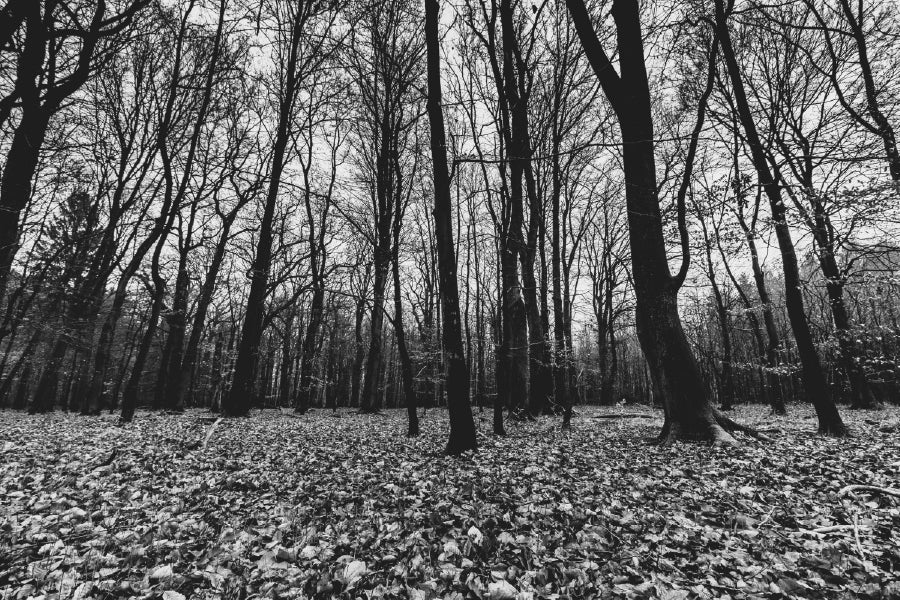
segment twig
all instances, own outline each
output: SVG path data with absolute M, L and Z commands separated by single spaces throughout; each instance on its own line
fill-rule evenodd
M 612 414 L 596 415 L 591 418 L 598 419 L 606 419 L 629 418 L 647 418 L 649 419 L 656 418 L 656 416 L 643 413 L 623 413 L 619 414 Z
M 839 532 L 854 529 L 854 525 L 843 524 L 845 525 L 824 526 L 813 529 L 800 529 L 799 532 L 805 534 L 818 534 L 820 535 Z
M 860 540 L 859 531 L 857 520 L 857 515 L 853 513 L 852 518 L 852 524 L 854 536 L 856 547 L 861 559 L 865 559 L 864 551 L 863 551 Z
M 96 465 L 95 469 L 104 467 L 108 466 L 112 464 L 116 457 L 118 452 L 118 448 L 114 447 L 109 454 L 105 457 L 103 461 Z
M 222 420 L 220 416 L 213 423 L 210 427 L 206 435 L 201 448 L 205 450 L 216 428 Z
M 895 497 L 900 497 L 900 489 L 882 487 L 867 485 L 848 485 L 840 490 L 837 494 L 841 497 L 853 492 L 867 492 L 878 493 Z

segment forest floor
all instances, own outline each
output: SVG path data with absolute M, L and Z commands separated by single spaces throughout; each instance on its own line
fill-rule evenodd
M 560 431 L 557 418 L 531 423 L 509 422 L 506 438 L 490 437 L 490 411 L 479 413 L 481 450 L 461 458 L 442 457 L 447 425 L 443 411 L 431 410 L 422 418 L 422 437 L 405 438 L 405 413 L 395 410 L 376 417 L 317 410 L 301 418 L 269 409 L 242 420 L 224 420 L 210 433 L 213 416 L 197 410 L 175 415 L 139 412 L 132 424 L 120 428 L 113 417 L 89 418 L 59 414 L 39 416 L 0 412 L 0 598 L 235 598 L 441 598 L 494 600 L 541 598 L 883 598 L 900 597 L 900 499 L 878 491 L 839 492 L 849 484 L 900 488 L 900 410 L 844 413 L 855 435 L 843 441 L 816 436 L 811 408 L 795 406 L 789 418 L 769 417 L 761 406 L 735 410 L 737 420 L 769 430 L 769 443 L 741 437 L 737 449 L 680 444 L 664 449 L 647 444 L 660 427 L 661 418 L 594 418 L 617 412 L 650 412 L 639 408 L 580 409 L 569 432 Z

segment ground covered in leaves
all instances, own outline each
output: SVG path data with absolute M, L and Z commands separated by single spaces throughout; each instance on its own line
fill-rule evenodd
M 582 409 L 569 433 L 558 430 L 558 419 L 509 424 L 506 438 L 480 437 L 480 452 L 455 459 L 441 456 L 447 424 L 443 411 L 429 411 L 422 420 L 423 436 L 407 440 L 403 412 L 370 416 L 320 411 L 301 417 L 269 410 L 242 420 L 222 420 L 206 439 L 215 418 L 197 410 L 178 415 L 139 413 L 133 424 L 117 427 L 114 417 L 0 415 L 0 598 L 237 598 L 442 598 L 495 600 L 541 598 L 900 598 L 900 499 L 877 492 L 838 493 L 849 483 L 898 488 L 900 410 L 846 413 L 856 435 L 844 441 L 815 436 L 811 409 L 799 406 L 789 418 L 769 418 L 762 407 L 740 409 L 737 419 L 769 430 L 770 443 L 741 438 L 737 449 L 684 445 L 658 449 L 647 442 L 661 426 L 660 418 L 595 418 L 615 410 Z M 482 432 L 489 432 L 489 413 L 477 414 Z

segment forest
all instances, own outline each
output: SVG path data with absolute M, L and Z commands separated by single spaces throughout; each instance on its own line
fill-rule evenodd
M 37 0 L 0 1 L 0 591 L 0 598 L 481 598 L 900 598 L 900 168 L 900 5 L 891 0 Z

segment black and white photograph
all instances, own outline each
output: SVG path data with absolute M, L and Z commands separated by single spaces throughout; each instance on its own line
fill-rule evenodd
M 900 2 L 888 0 L 0 0 L 0 600 L 900 600 Z

